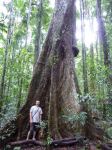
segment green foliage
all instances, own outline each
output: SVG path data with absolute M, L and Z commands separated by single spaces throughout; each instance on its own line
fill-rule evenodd
M 112 35 L 111 37 L 112 32 L 112 28 L 111 24 L 112 20 L 112 2 L 111 0 L 107 1 L 108 0 L 102 0 L 101 3 L 101 15 L 104 22 L 105 30 L 107 37 L 107 42 L 109 46 L 109 66 L 108 68 L 105 64 L 104 66 L 104 60 L 103 43 L 100 43 L 100 40 L 99 31 L 96 33 L 98 37 L 97 36 L 96 42 L 92 41 L 90 46 L 86 45 L 85 45 L 86 57 L 86 62 L 83 62 L 86 64 L 87 78 L 88 90 L 89 88 L 88 93 L 84 93 L 84 87 L 83 72 L 82 57 L 83 57 L 81 53 L 82 48 L 81 41 L 78 42 L 78 46 L 80 50 L 80 53 L 75 63 L 76 65 L 76 73 L 78 78 L 80 90 L 81 89 L 82 96 L 81 99 L 84 103 L 85 101 L 85 99 L 89 107 L 92 111 L 96 109 L 101 115 L 103 118 L 103 115 L 107 117 L 108 119 L 111 118 L 112 110 L 112 105 L 107 103 L 109 99 L 111 102 L 111 97 L 108 92 L 109 90 L 112 91 L 112 77 L 111 79 L 112 73 Z M 84 4 L 84 23 L 88 22 L 90 23 L 91 21 L 91 30 L 93 30 L 92 28 L 92 24 L 94 28 L 94 21 L 97 17 L 96 9 L 96 1 L 88 0 L 86 0 Z M 88 33 L 88 32 L 84 26 L 84 30 L 85 38 Z M 80 16 L 80 12 L 78 12 L 78 15 L 77 20 L 79 21 Z M 104 106 L 106 106 L 106 111 L 105 113 Z M 83 43 L 86 44 L 85 39 L 84 39 Z M 93 52 L 91 52 L 91 51 L 91 45 L 93 49 L 92 50 Z M 91 54 L 93 53 L 93 57 Z M 95 32 L 93 31 L 92 31 L 90 32 Z M 90 37 L 89 36 L 88 41 Z M 105 115 L 103 114 L 106 113 Z M 110 80 L 109 78 L 110 76 Z
M 47 145 L 50 145 L 51 144 L 53 140 L 49 134 L 48 133 L 47 139 L 46 143 L 47 141 Z
M 4 23 L 0 23 L 0 30 L 6 32 L 7 32 L 7 27 Z
M 3 106 L 0 112 L 0 127 L 2 126 L 11 119 L 14 118 L 19 110 L 25 102 L 28 91 L 28 89 L 32 75 L 33 70 L 34 58 L 34 47 L 36 32 L 35 32 L 37 27 L 36 27 L 38 20 L 38 15 L 37 17 L 38 9 L 38 5 L 35 4 L 38 3 L 34 0 L 32 0 L 32 5 L 30 18 L 29 23 L 29 34 L 27 30 L 27 25 L 29 9 L 29 2 L 26 0 L 14 0 L 13 3 L 11 2 L 8 3 L 3 6 L 9 13 L 8 14 L 4 12 L 0 15 L 1 20 L 0 25 L 0 81 L 1 83 L 4 64 L 4 58 L 5 54 L 4 52 L 7 44 L 8 49 L 6 67 L 5 83 L 4 90 L 3 99 L 2 97 Z M 43 7 L 42 28 L 42 40 L 41 44 L 42 44 L 46 34 L 50 20 L 50 17 L 52 13 L 52 8 L 50 8 L 48 0 L 44 0 L 43 3 Z M 8 30 L 11 31 L 8 36 L 10 36 L 10 41 L 11 42 L 7 42 L 9 39 L 7 39 Z M 26 40 L 26 36 L 28 40 L 27 45 L 25 45 Z M 14 22 L 13 22 L 9 20 L 13 18 L 14 18 Z M 44 124 L 41 126 L 43 127 L 46 125 Z M 2 19 L 2 18 L 6 18 L 7 19 Z
M 10 120 L 15 118 L 16 116 L 16 111 L 17 107 L 16 109 L 16 104 L 13 103 L 15 102 L 10 102 L 8 103 L 3 105 L 2 112 L 1 110 L 0 117 L 1 115 L 0 122 L 0 126 L 3 127 L 5 123 L 10 121 Z
M 82 125 L 84 126 L 87 116 L 87 113 L 85 112 L 79 112 L 81 113 L 72 114 L 65 116 L 64 114 L 63 117 L 65 121 L 70 123 L 72 126 L 72 127 L 78 122 Z
M 15 147 L 14 150 L 21 150 L 21 147 Z
M 40 127 L 44 129 L 46 128 L 47 124 L 47 123 L 43 121 L 40 123 Z
M 111 139 L 112 139 L 112 127 L 111 127 L 107 129 L 106 132 Z

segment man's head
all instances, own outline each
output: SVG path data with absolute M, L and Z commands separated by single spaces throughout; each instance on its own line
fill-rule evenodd
M 40 102 L 41 101 L 36 100 L 36 105 L 39 106 Z

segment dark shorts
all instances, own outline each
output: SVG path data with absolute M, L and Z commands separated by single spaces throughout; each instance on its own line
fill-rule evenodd
M 31 123 L 30 127 L 30 131 L 33 131 L 31 132 L 36 131 L 38 130 L 39 132 L 40 128 L 40 123 L 32 122 L 34 123 Z

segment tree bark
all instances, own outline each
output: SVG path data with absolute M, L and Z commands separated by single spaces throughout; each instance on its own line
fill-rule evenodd
M 95 94 L 95 71 L 94 58 L 94 51 L 93 44 L 91 44 L 90 47 L 90 59 L 91 57 L 90 64 L 90 92 L 93 94 Z
M 37 9 L 39 9 L 37 13 L 37 29 L 36 33 L 37 31 L 35 41 L 35 47 L 34 60 L 34 65 L 35 65 L 40 53 L 40 46 L 41 32 L 42 21 L 43 11 L 43 0 L 40 0 L 39 8 Z M 38 0 L 37 0 L 37 4 L 38 2 Z
M 18 79 L 18 83 L 19 89 L 18 96 L 17 109 L 17 115 L 20 109 L 21 105 L 22 92 L 22 89 L 23 79 Z

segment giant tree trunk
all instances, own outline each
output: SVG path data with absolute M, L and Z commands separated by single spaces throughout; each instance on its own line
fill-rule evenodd
M 27 132 L 26 127 L 28 123 L 29 114 L 29 110 L 30 108 L 37 99 L 40 100 L 42 109 L 43 109 L 43 119 L 48 120 L 48 130 L 53 139 L 57 139 L 56 138 L 72 136 L 74 134 L 71 129 L 69 124 L 67 124 L 63 118 L 63 115 L 67 115 L 75 113 L 79 111 L 79 107 L 75 84 L 74 79 L 74 59 L 72 50 L 73 32 L 73 27 L 74 17 L 73 12 L 75 0 L 56 0 L 55 5 L 55 10 L 51 23 L 45 43 L 43 47 L 43 49 L 35 67 L 27 98 L 26 102 L 22 109 L 20 111 L 16 121 L 17 125 L 17 129 L 18 137 L 22 138 L 27 135 L 26 134 Z
M 53 17 L 45 43 L 43 47 L 43 50 L 39 59 L 35 67 L 35 69 L 30 86 L 29 92 L 26 104 L 24 106 L 20 112 L 20 113 L 23 117 L 23 121 L 27 123 L 28 117 L 28 113 L 31 106 L 34 103 L 36 99 L 40 100 L 44 115 L 43 114 L 43 119 L 48 120 L 48 128 L 49 132 L 53 138 L 58 138 L 62 136 L 67 136 L 72 135 L 70 128 L 65 122 L 62 117 L 63 115 L 67 115 L 70 113 L 75 113 L 79 110 L 79 106 L 77 101 L 76 86 L 75 88 L 74 77 L 74 65 L 72 49 L 73 33 L 73 23 L 74 19 L 73 16 L 73 12 L 75 0 L 69 0 L 71 1 L 65 0 L 56 0 L 56 4 L 55 11 Z M 22 128 L 22 129 L 25 128 L 25 124 Z M 66 131 L 63 130 L 66 128 Z M 63 124 L 63 129 L 62 127 Z

